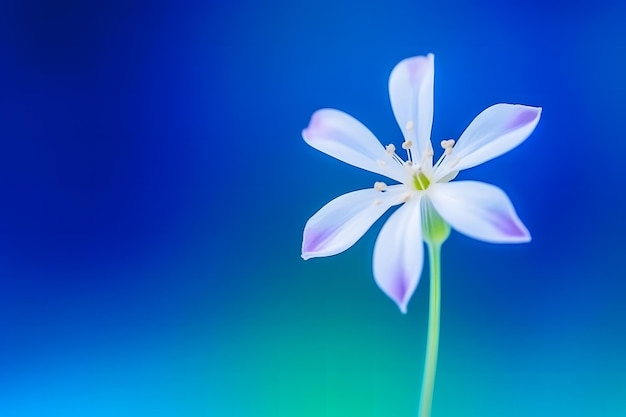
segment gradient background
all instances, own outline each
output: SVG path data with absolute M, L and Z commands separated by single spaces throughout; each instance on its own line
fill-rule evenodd
M 433 416 L 626 416 L 626 290 L 624 258 L 626 223 L 624 114 L 626 90 L 626 7 L 623 1 L 574 1 L 561 8 L 542 1 L 403 1 L 389 0 L 292 2 L 288 0 L 183 2 L 31 1 L 2 1 L 0 17 L 0 411 L 2 417 L 51 416 L 182 416 L 411 417 L 416 415 L 426 334 L 428 279 L 422 281 L 404 317 L 373 283 L 370 255 L 380 222 L 359 242 L 340 256 L 303 262 L 299 256 L 304 222 L 327 201 L 347 191 L 370 186 L 378 177 L 341 163 L 307 146 L 299 135 L 316 108 L 336 107 L 356 116 L 386 143 L 402 141 L 388 102 L 387 80 L 392 67 L 404 57 L 432 52 L 436 55 L 434 140 L 457 137 L 474 116 L 492 103 L 507 102 L 543 106 L 543 117 L 533 136 L 515 151 L 460 176 L 493 183 L 505 189 L 534 238 L 528 245 L 490 245 L 453 233 L 444 247 L 441 350 Z

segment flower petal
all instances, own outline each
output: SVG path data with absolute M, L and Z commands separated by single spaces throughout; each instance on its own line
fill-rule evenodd
M 420 196 L 413 196 L 409 201 L 392 214 L 381 230 L 374 247 L 373 266 L 375 280 L 380 289 L 392 299 L 398 306 L 402 313 L 406 313 L 408 303 L 417 286 L 421 275 L 423 263 L 423 247 L 421 229 Z
M 517 215 L 513 206 L 507 195 L 499 187 L 476 181 L 457 181 L 448 183 L 440 183 L 432 185 L 428 191 L 428 195 L 433 205 L 442 218 L 458 231 L 470 237 L 487 242 L 498 243 L 519 243 L 531 241 L 530 234 Z
M 405 175 L 403 167 L 390 156 L 382 145 L 369 129 L 353 117 L 341 111 L 334 109 L 322 109 L 314 112 L 308 127 L 302 131 L 302 135 L 305 141 L 314 148 L 319 150 L 342 161 L 357 167 L 386 176 L 400 182 L 404 180 Z
M 310 218 L 306 224 L 303 235 L 302 256 L 305 260 L 309 258 L 331 256 L 344 251 L 353 245 L 389 207 L 402 203 L 400 197 L 404 189 L 401 185 L 388 187 L 387 191 L 383 192 L 372 189 L 359 190 L 342 195 L 329 202 Z
M 436 179 L 443 177 L 451 172 L 469 168 L 480 164 L 503 154 L 522 143 L 533 131 L 539 121 L 542 110 L 541 108 L 522 105 L 506 104 L 501 103 L 491 106 L 479 114 L 470 124 L 463 133 L 449 155 L 443 161 L 437 172 Z
M 434 57 L 433 53 L 426 56 L 418 56 L 405 59 L 396 65 L 391 73 L 389 81 L 389 91 L 391 104 L 395 117 L 406 140 L 412 142 L 411 150 L 414 161 L 419 163 L 428 151 L 432 149 L 430 139 L 433 120 Z

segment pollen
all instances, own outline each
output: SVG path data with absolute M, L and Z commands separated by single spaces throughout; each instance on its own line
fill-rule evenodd
M 385 165 L 387 165 L 385 161 L 381 160 L 377 160 L 376 162 L 378 166 L 382 168 L 387 166 Z
M 382 182 L 378 181 L 380 182 L 375 182 L 374 187 L 376 190 L 380 191 L 384 191 L 387 189 L 387 185 L 383 182 Z
M 374 205 L 377 206 L 381 204 L 382 204 L 382 200 L 378 199 L 374 200 Z
M 406 130 L 412 130 L 414 128 L 414 124 L 413 121 L 409 120 L 406 124 Z
M 444 150 L 446 155 L 450 155 L 455 144 L 456 143 L 454 139 L 451 139 L 447 140 L 442 140 L 441 142 L 441 146 Z
M 402 148 L 406 150 L 409 149 L 410 149 L 413 144 L 414 143 L 410 140 L 408 140 L 404 142 L 403 141 Z
M 395 153 L 396 149 L 395 145 L 391 144 L 390 144 L 386 146 L 386 150 L 387 154 L 392 155 Z

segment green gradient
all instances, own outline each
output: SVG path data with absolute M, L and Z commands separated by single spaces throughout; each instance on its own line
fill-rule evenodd
M 305 264 L 310 271 L 291 277 L 292 298 L 271 302 L 262 299 L 248 300 L 252 318 L 249 326 L 224 327 L 219 340 L 234 362 L 223 365 L 236 372 L 241 381 L 240 398 L 246 398 L 247 415 L 274 416 L 417 416 L 426 334 L 429 285 L 427 279 L 421 282 L 405 316 L 399 314 L 396 307 L 372 284 L 367 266 L 357 260 L 367 248 L 356 247 L 354 253 L 345 254 L 345 259 L 338 258 Z M 561 333 L 544 338 L 544 330 L 522 327 L 513 322 L 502 324 L 502 313 L 487 310 L 488 295 L 476 295 L 461 305 L 443 299 L 438 370 L 432 417 L 456 416 L 507 417 L 570 415 L 583 417 L 590 415 L 621 416 L 625 409 L 621 394 L 625 386 L 623 361 L 612 369 L 594 367 L 599 361 L 591 356 L 592 343 L 570 344 L 579 332 L 576 328 L 562 329 Z M 471 274 L 459 274 L 444 257 L 442 271 L 446 295 L 454 295 Z M 504 336 L 500 326 L 506 326 L 510 332 Z M 587 380 L 596 381 L 583 389 Z

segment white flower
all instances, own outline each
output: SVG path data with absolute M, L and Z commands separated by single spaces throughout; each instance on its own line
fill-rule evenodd
M 406 58 L 394 67 L 389 80 L 389 92 L 393 112 L 405 138 L 402 147 L 407 153 L 406 160 L 399 156 L 394 145 L 383 146 L 365 126 L 346 113 L 333 109 L 321 109 L 314 113 L 308 126 L 302 133 L 304 140 L 313 147 L 348 164 L 383 175 L 400 183 L 392 185 L 377 181 L 372 188 L 347 193 L 329 202 L 310 218 L 304 229 L 302 255 L 304 259 L 335 255 L 351 247 L 386 210 L 395 205 L 401 205 L 382 227 L 374 248 L 373 269 L 376 283 L 399 307 L 403 314 L 419 280 L 423 264 L 423 241 L 432 237 L 433 219 L 442 219 L 454 229 L 472 238 L 495 243 L 517 243 L 530 241 L 530 234 L 517 215 L 507 195 L 496 186 L 474 181 L 451 181 L 461 170 L 475 166 L 501 155 L 517 146 L 531 134 L 539 121 L 541 108 L 522 105 L 498 104 L 489 107 L 476 117 L 457 140 L 442 140 L 443 154 L 433 165 L 433 148 L 430 141 L 433 111 L 434 55 Z

